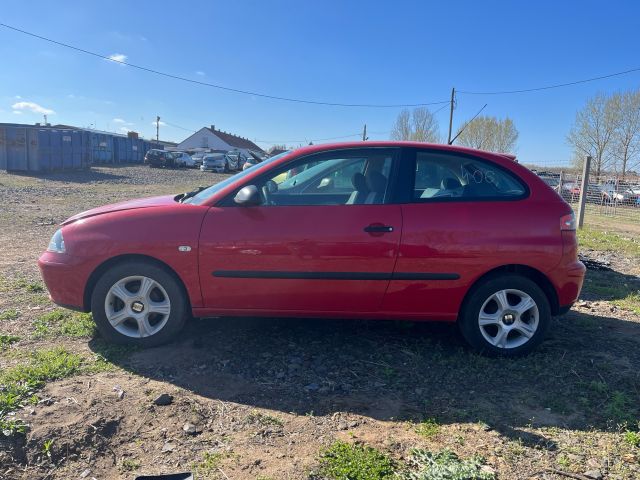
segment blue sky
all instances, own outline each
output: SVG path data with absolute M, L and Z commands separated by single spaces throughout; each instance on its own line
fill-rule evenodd
M 376 2 L 327 0 L 320 2 L 291 1 L 109 2 L 7 2 L 3 5 L 0 22 L 106 55 L 122 54 L 129 62 L 206 82 L 273 95 L 343 103 L 418 103 L 447 100 L 452 87 L 469 91 L 510 90 L 578 80 L 640 66 L 640 3 L 633 1 L 542 1 Z M 190 134 L 174 125 L 193 130 L 212 123 L 221 129 L 257 140 L 264 149 L 271 142 L 291 144 L 358 133 L 366 122 L 371 139 L 386 139 L 400 109 L 342 108 L 289 103 L 231 93 L 165 78 L 109 62 L 0 28 L 0 122 L 34 123 L 42 120 L 42 111 L 30 103 L 51 111 L 48 121 L 115 131 L 131 128 L 146 137 L 155 136 L 154 116 L 162 116 L 161 138 L 178 142 Z M 569 162 L 572 153 L 564 140 L 577 111 L 592 94 L 640 87 L 640 71 L 628 75 L 550 91 L 502 96 L 458 95 L 453 129 L 488 102 L 484 114 L 512 118 L 520 133 L 517 153 L 522 162 L 545 164 Z M 446 136 L 448 108 L 437 113 L 442 134 Z

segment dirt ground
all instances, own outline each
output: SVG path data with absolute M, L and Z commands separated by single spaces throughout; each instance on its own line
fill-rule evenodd
M 640 449 L 625 437 L 625 429 L 636 429 L 640 414 L 640 315 L 615 305 L 615 297 L 587 285 L 581 300 L 568 315 L 554 320 L 549 337 L 533 355 L 513 360 L 484 358 L 467 351 L 453 326 L 380 321 L 318 321 L 287 319 L 204 319 L 192 321 L 173 344 L 146 351 L 114 348 L 97 337 L 61 333 L 42 327 L 44 317 L 59 309 L 48 302 L 35 262 L 60 221 L 79 211 L 124 199 L 184 191 L 217 182 L 225 176 L 189 171 L 154 170 L 139 166 L 53 174 L 39 177 L 0 174 L 0 333 L 20 338 L 0 353 L 0 368 L 8 369 L 23 362 L 28 353 L 60 346 L 99 366 L 47 384 L 36 392 L 37 398 L 13 415 L 29 425 L 25 434 L 0 435 L 0 479 L 134 479 L 137 475 L 195 471 L 198 478 L 245 479 L 313 479 L 321 451 L 337 439 L 370 445 L 401 461 L 415 446 L 438 452 L 445 447 L 464 457 L 480 453 L 499 479 L 640 478 Z M 638 261 L 608 253 L 611 270 L 587 272 L 598 283 L 640 289 Z M 173 398 L 168 405 L 155 405 L 154 400 L 163 392 Z M 418 427 L 426 419 L 434 427 L 426 433 Z

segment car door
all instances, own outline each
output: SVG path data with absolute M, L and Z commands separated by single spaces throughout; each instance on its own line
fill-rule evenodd
M 402 227 L 400 206 L 389 202 L 398 149 L 352 149 L 329 152 L 297 159 L 280 168 L 271 170 L 253 182 L 263 193 L 263 205 L 243 208 L 233 202 L 233 195 L 208 212 L 202 226 L 199 248 L 201 286 L 205 305 L 211 312 L 324 313 L 375 312 L 379 309 L 396 260 Z M 357 192 L 351 180 L 362 177 L 368 178 L 375 192 Z
M 471 283 L 481 275 L 498 266 L 526 262 L 522 252 L 541 258 L 548 258 L 547 245 L 539 241 L 543 236 L 531 225 L 547 225 L 544 209 L 532 209 L 524 216 L 520 200 L 528 195 L 528 189 L 522 181 L 494 163 L 467 154 L 434 150 L 414 150 L 408 152 L 400 175 L 406 196 L 402 198 L 403 236 L 393 277 L 384 300 L 383 311 L 440 320 L 455 320 L 462 301 Z

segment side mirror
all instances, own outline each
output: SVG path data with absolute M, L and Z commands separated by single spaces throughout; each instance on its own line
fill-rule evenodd
M 262 204 L 262 199 L 260 193 L 258 189 L 255 185 L 248 185 L 239 190 L 234 199 L 235 203 L 241 206 L 257 206 Z

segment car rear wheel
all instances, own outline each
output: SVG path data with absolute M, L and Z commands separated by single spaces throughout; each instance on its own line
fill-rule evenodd
M 537 284 L 528 278 L 516 275 L 505 275 L 487 279 L 473 289 L 466 300 L 459 317 L 459 326 L 463 336 L 474 349 L 489 355 L 514 356 L 527 354 L 542 341 L 550 325 L 551 317 L 549 302 L 545 294 Z
M 143 262 L 121 263 L 108 270 L 97 282 L 92 295 L 91 304 L 92 313 L 98 329 L 102 336 L 109 341 L 122 344 L 140 345 L 145 347 L 160 345 L 173 339 L 182 328 L 187 317 L 187 301 L 183 288 L 171 274 L 155 264 Z

